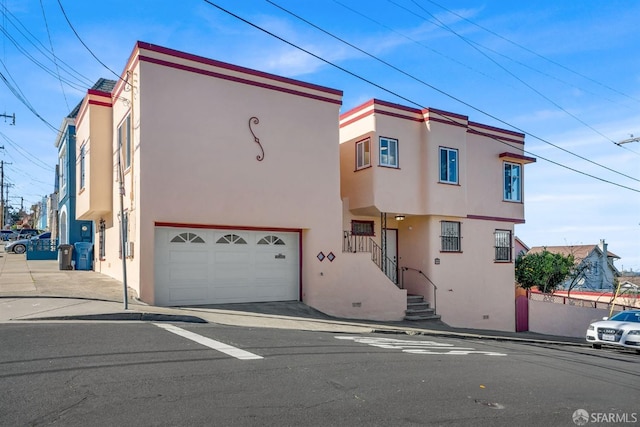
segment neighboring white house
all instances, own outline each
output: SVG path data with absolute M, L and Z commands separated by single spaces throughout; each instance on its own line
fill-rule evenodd
M 528 254 L 544 252 L 544 250 L 566 256 L 573 255 L 575 262 L 575 266 L 577 270 L 582 270 L 582 276 L 571 290 L 615 290 L 616 278 L 621 274 L 614 265 L 614 261 L 621 258 L 616 255 L 608 251 L 607 246 L 603 238 L 598 245 L 547 246 L 532 247 L 528 252 Z M 567 289 L 571 284 L 571 279 L 568 279 L 559 289 Z

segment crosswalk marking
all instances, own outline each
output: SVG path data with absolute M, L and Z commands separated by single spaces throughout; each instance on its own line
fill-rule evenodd
M 170 332 L 188 339 L 241 360 L 252 360 L 263 359 L 263 357 L 246 351 L 220 342 L 197 334 L 169 324 L 153 323 L 157 326 Z
M 477 354 L 492 356 L 506 356 L 506 354 L 497 352 L 479 351 L 474 348 L 468 347 L 457 347 L 452 344 L 444 343 L 434 341 L 402 340 L 390 338 L 351 336 L 335 336 L 336 339 L 345 340 L 351 340 L 358 343 L 365 344 L 386 349 L 397 349 L 407 353 L 416 354 L 462 355 Z

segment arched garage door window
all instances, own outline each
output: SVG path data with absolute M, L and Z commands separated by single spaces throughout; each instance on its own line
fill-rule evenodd
M 285 245 L 284 241 L 278 237 L 273 235 L 269 235 L 261 239 L 256 243 L 259 245 Z
M 171 243 L 205 243 L 203 239 L 195 233 L 191 233 L 187 232 L 188 233 L 182 233 L 178 235 L 176 235 L 172 240 L 171 238 Z
M 247 244 L 247 242 L 241 237 L 235 234 L 227 234 L 216 241 L 217 244 Z

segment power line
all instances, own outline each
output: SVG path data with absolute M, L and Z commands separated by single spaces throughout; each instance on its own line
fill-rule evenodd
M 66 84 L 75 88 L 81 87 L 81 90 L 86 90 L 86 87 L 91 85 L 90 79 L 82 75 L 73 67 L 69 65 L 53 53 L 48 51 L 46 47 L 26 28 L 24 24 L 3 5 L 3 18 L 11 17 L 10 21 L 12 25 L 22 37 L 38 51 L 45 58 L 57 64 L 71 77 L 78 81 L 81 86 L 78 86 L 65 79 Z M 6 38 L 10 40 L 19 51 L 38 66 L 50 74 L 55 76 L 55 74 L 38 61 L 31 55 L 27 51 L 17 40 L 12 37 L 7 28 L 3 26 L 2 31 Z M 52 60 L 49 56 L 53 56 Z
M 56 73 L 58 77 L 65 102 L 68 110 L 70 109 L 66 94 L 64 90 L 64 85 L 63 85 L 59 67 L 57 62 L 49 28 L 44 7 L 42 0 L 40 0 L 40 4 L 43 15 L 44 20 L 47 33 L 52 55 L 53 55 L 54 62 L 56 69 Z
M 240 16 L 216 4 L 209 0 L 203 0 L 208 4 L 260 31 L 273 37 L 303 52 L 356 78 L 410 103 L 424 108 L 421 104 L 397 93 L 392 91 L 345 68 L 338 65 L 295 44 Z M 640 193 L 640 190 L 610 181 L 567 166 L 530 152 L 524 150 L 522 151 L 561 167 L 606 183 L 635 192 Z M 496 138 L 492 138 L 496 141 L 515 148 L 509 144 Z M 434 90 L 445 93 L 435 87 Z M 451 97 L 451 95 L 447 94 L 446 95 Z
M 529 53 L 542 59 L 567 71 L 617 94 L 640 103 L 640 99 L 633 97 L 583 74 L 580 73 L 560 63 L 542 55 L 499 34 L 466 18 L 455 12 L 431 0 L 425 0 L 477 27 Z
M 501 123 L 563 151 L 595 165 L 622 176 L 640 182 L 640 179 L 635 178 L 579 155 L 553 143 L 519 128 L 509 123 L 442 90 L 409 73 L 378 57 L 327 31 L 294 13 L 270 0 L 266 0 L 267 2 L 329 36 L 374 59 L 410 78 L 464 105 Z M 420 103 L 404 98 L 415 105 L 425 108 Z M 395 92 L 387 91 L 397 96 Z M 335 64 L 325 61 L 333 65 Z
M 474 43 L 451 28 L 415 1 L 415 0 L 411 0 L 415 5 L 421 9 L 435 20 L 441 28 L 443 28 L 452 33 L 466 43 L 471 47 L 501 69 L 517 80 L 526 87 L 541 97 L 566 114 L 604 138 L 615 144 L 615 141 L 590 125 L 586 122 L 570 112 L 519 77 L 508 69 L 485 53 Z M 391 3 L 408 11 L 418 17 L 426 21 L 427 19 L 399 5 L 392 0 L 386 0 Z
M 35 109 L 23 95 L 22 95 L 20 90 L 15 88 L 11 84 L 4 75 L 0 71 L 0 80 L 2 80 L 9 89 L 16 97 L 20 101 L 38 118 L 46 125 L 50 128 L 55 132 L 59 131 L 35 110 Z
M 45 170 L 51 172 L 55 170 L 55 168 L 53 168 L 49 165 L 33 155 L 28 151 L 23 149 L 19 144 L 17 144 L 6 135 L 0 131 L 0 137 L 1 137 L 20 154 L 26 159 L 30 162 L 36 166 Z
M 72 24 L 68 17 L 62 4 L 60 0 L 56 0 L 61 10 L 66 21 L 76 37 L 80 42 L 93 57 L 99 63 L 119 79 L 124 81 L 120 76 L 120 75 L 115 72 L 97 57 L 94 53 L 86 44 L 79 35 Z

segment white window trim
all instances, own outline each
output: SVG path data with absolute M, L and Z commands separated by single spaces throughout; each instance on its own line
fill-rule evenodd
M 364 169 L 371 166 L 371 150 L 370 139 L 366 139 L 356 143 L 356 170 Z M 366 149 L 368 144 L 368 151 Z
M 522 175 L 523 169 L 521 164 L 509 162 L 503 162 L 503 200 L 510 202 L 522 202 L 522 192 L 523 188 L 522 181 Z M 517 188 L 518 186 L 516 197 L 513 197 L 513 189 L 510 194 L 507 194 L 507 181 L 506 166 L 509 165 L 513 171 L 513 167 L 517 167 L 518 171 Z M 513 175 L 511 175 L 511 188 L 513 188 Z
M 459 153 L 458 149 L 456 149 L 445 147 L 439 147 L 439 155 L 438 159 L 439 165 L 439 182 L 443 183 L 452 184 L 458 184 L 459 180 Z M 455 180 L 450 180 L 451 173 L 449 166 L 449 153 L 454 151 L 455 155 Z M 447 179 L 442 180 L 442 164 L 441 160 L 443 151 L 447 152 L 446 175 Z
M 379 137 L 379 165 L 389 167 L 398 168 L 399 160 L 399 144 L 397 139 L 385 137 Z M 389 149 L 389 142 L 394 142 L 395 150 L 395 155 L 391 156 L 387 153 L 387 159 L 395 158 L 395 163 L 381 161 L 383 157 L 382 153 L 383 149 L 382 148 L 383 141 L 387 142 L 387 149 Z

